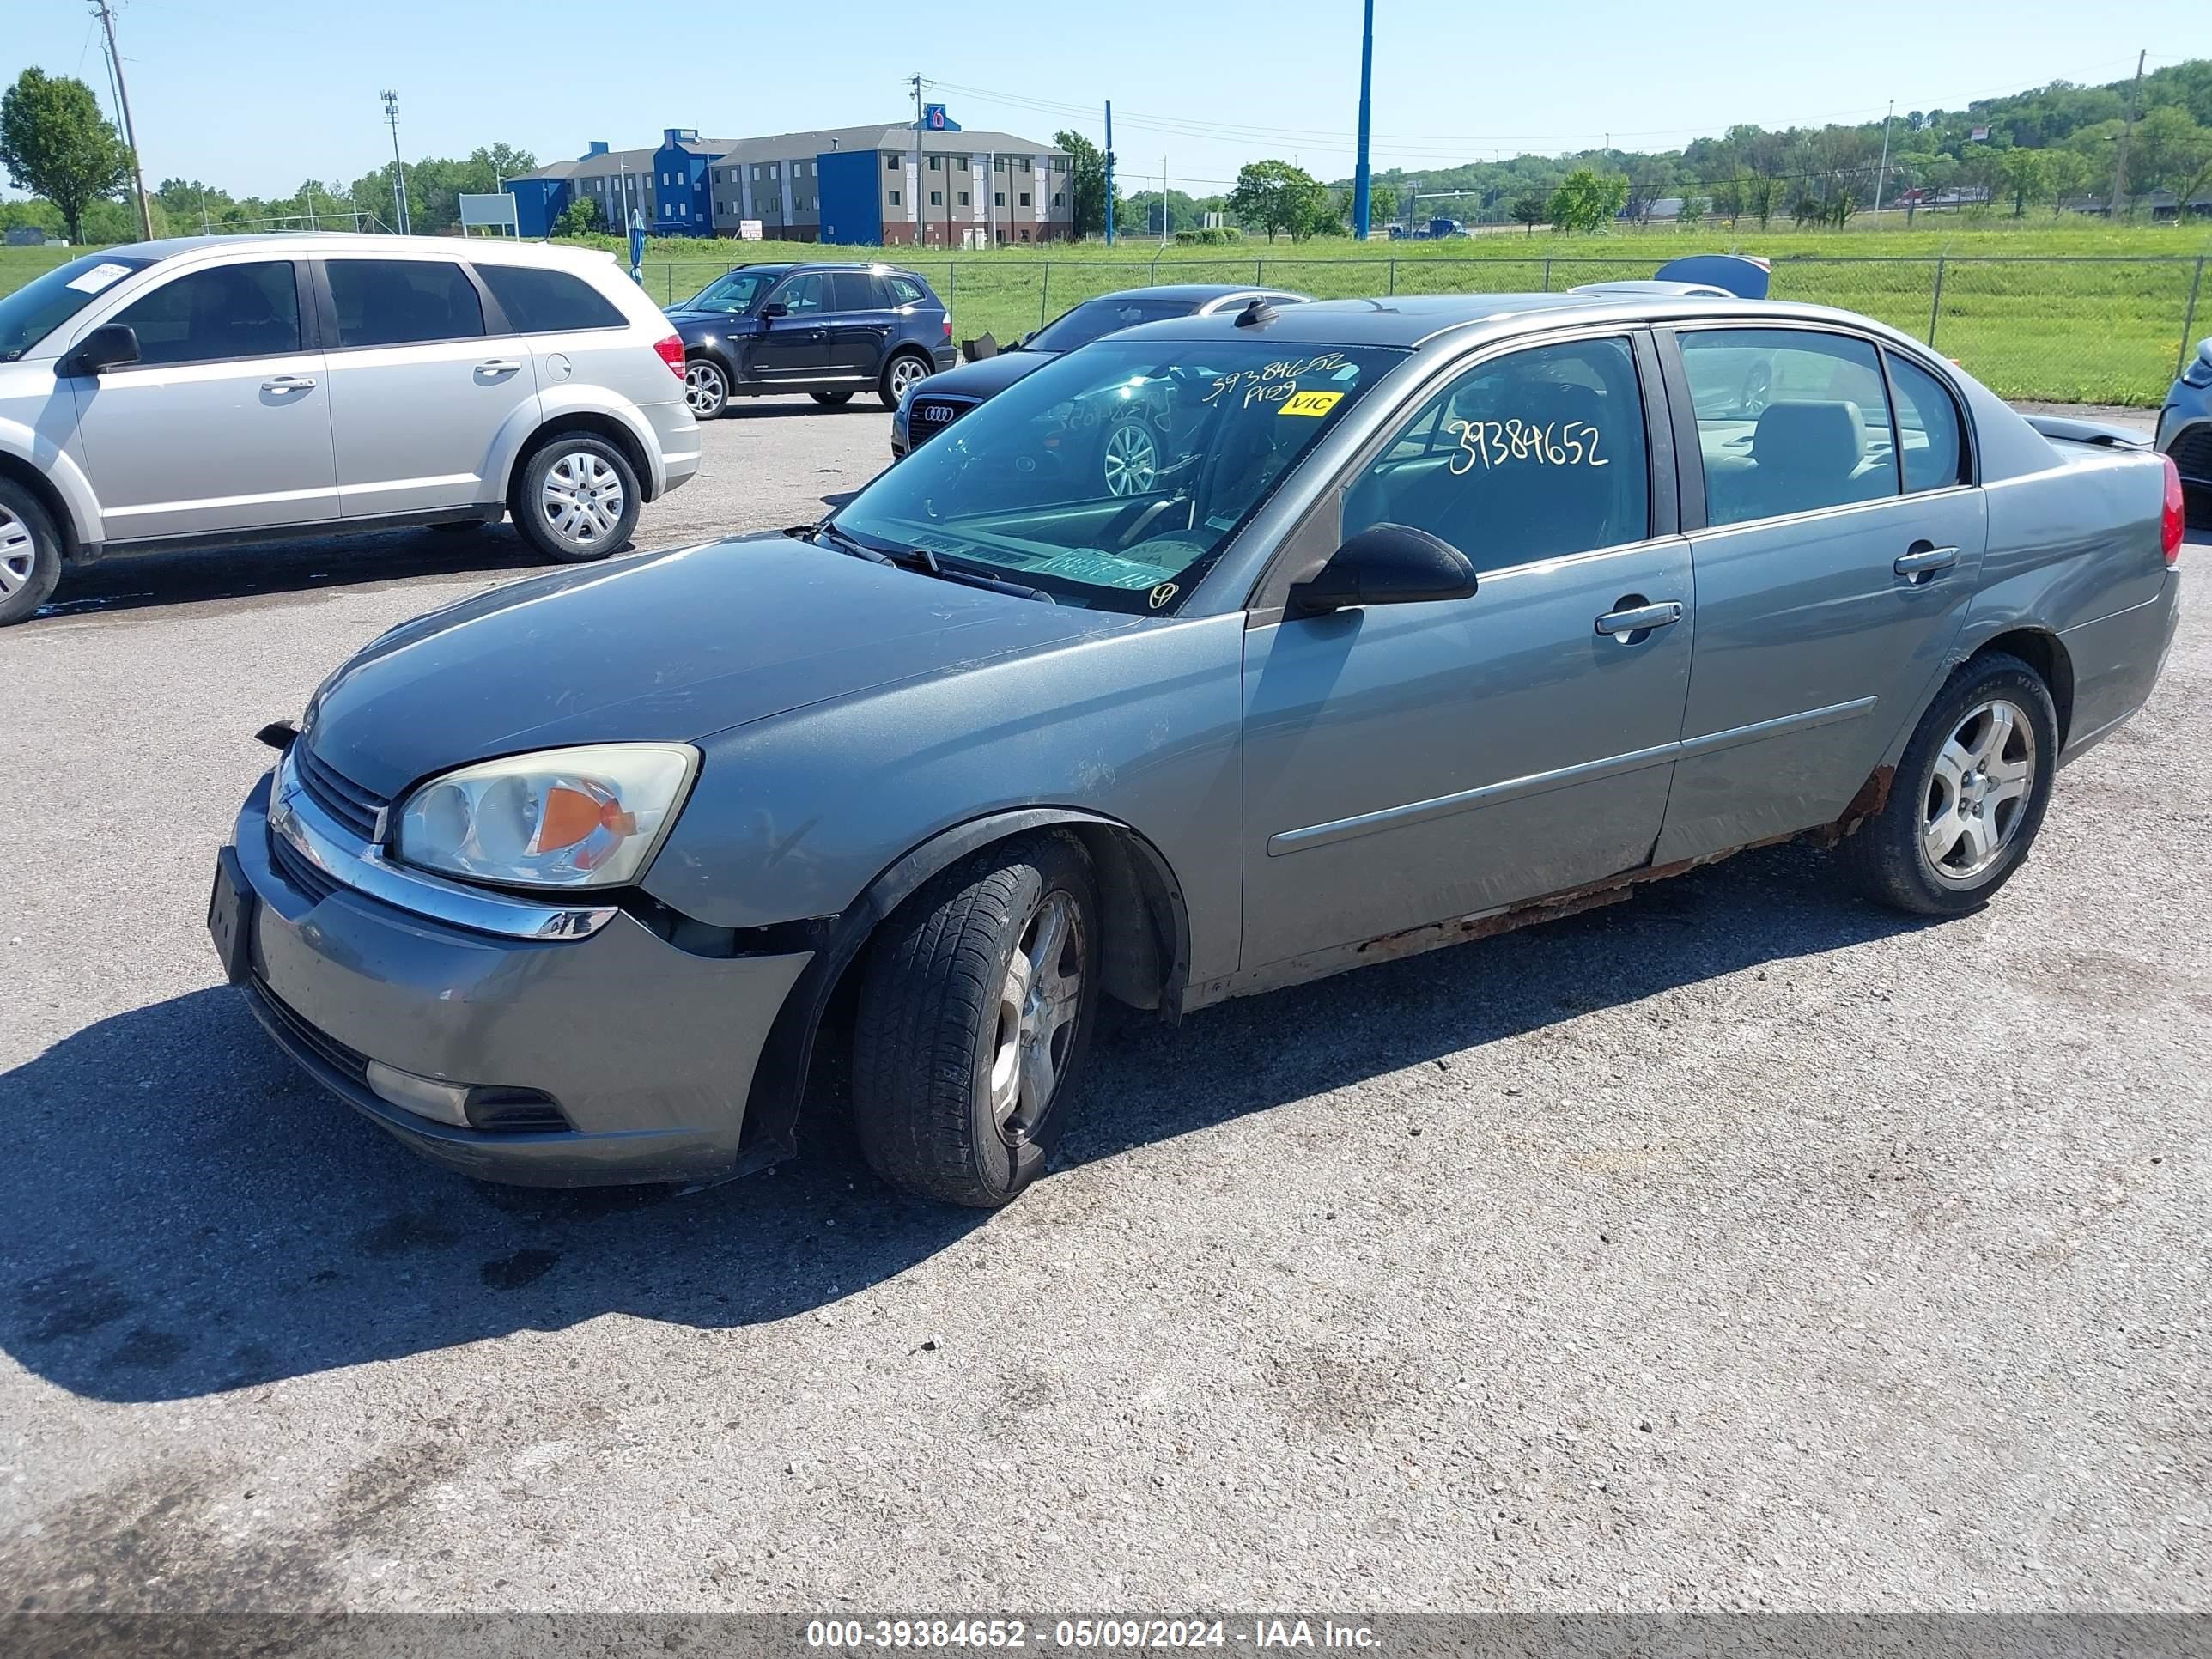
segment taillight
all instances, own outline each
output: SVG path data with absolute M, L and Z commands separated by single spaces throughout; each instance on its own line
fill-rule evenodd
M 943 327 L 943 338 L 949 343 L 952 337 L 952 325 L 948 316 L 944 319 Z
M 681 380 L 685 372 L 685 350 L 684 342 L 679 335 L 672 334 L 655 343 L 655 350 L 674 374 Z
M 2184 535 L 2185 513 L 2184 495 L 2178 467 L 2172 457 L 2167 454 L 2160 456 L 2165 466 L 2166 482 L 2161 524 L 2161 548 L 2165 562 L 2169 568 L 2178 566 Z

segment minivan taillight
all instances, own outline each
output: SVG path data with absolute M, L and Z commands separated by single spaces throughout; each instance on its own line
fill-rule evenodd
M 679 335 L 672 334 L 656 343 L 655 350 L 674 374 L 681 380 L 685 372 L 685 353 L 684 342 Z
M 2177 465 L 2171 454 L 2161 455 L 2165 466 L 2166 480 L 2161 525 L 2161 547 L 2165 562 L 2169 568 L 2178 566 L 2184 534 L 2185 517 L 2185 496 Z

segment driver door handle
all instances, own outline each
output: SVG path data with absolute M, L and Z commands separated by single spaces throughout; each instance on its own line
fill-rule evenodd
M 501 359 L 495 359 L 484 362 L 477 366 L 477 373 L 487 374 L 502 374 L 518 372 L 523 366 L 519 361 Z
M 1595 619 L 1595 629 L 1598 633 L 1609 635 L 1622 635 L 1667 627 L 1679 622 L 1684 614 L 1684 606 L 1680 602 L 1668 601 L 1650 604 L 1602 614 Z
M 1925 542 L 1915 543 L 1911 550 L 1894 561 L 1893 570 L 1896 574 L 1917 582 L 1952 568 L 1957 562 L 1960 550 L 1955 546 L 1936 546 Z
M 262 383 L 262 390 L 280 392 L 313 389 L 317 384 L 316 379 L 287 374 L 275 377 Z

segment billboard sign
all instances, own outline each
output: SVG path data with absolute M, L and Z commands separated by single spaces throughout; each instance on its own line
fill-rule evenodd
M 922 125 L 929 131 L 948 131 L 946 106 L 940 102 L 924 105 Z
M 460 222 L 465 231 L 471 228 L 483 228 L 519 234 L 518 198 L 507 191 L 490 193 L 460 193 L 458 197 Z

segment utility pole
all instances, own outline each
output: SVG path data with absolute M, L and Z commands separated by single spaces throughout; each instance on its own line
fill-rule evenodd
M 1370 226 L 1370 152 L 1373 0 L 1364 0 L 1360 85 L 1358 114 L 1357 155 L 1352 208 L 1354 237 L 1364 241 L 1369 235 Z
M 1873 207 L 1876 228 L 1879 228 L 1883 185 L 1886 176 L 1887 157 L 1890 122 L 1893 113 L 1893 98 L 1889 103 L 1885 117 L 1881 161 L 1878 166 Z
M 1168 198 L 1168 153 L 1164 149 L 1161 160 L 1160 202 L 1161 224 L 1160 237 L 1164 246 L 1170 238 L 1170 222 Z
M 386 89 L 380 94 L 392 136 L 394 159 L 394 198 L 398 234 L 404 235 L 412 234 L 406 195 L 404 166 L 401 157 L 397 120 L 398 97 L 395 90 Z
M 142 167 L 115 30 L 113 14 L 107 0 L 94 0 L 94 11 L 104 28 L 107 49 L 116 87 L 117 100 L 123 123 L 143 240 L 153 240 L 149 204 L 143 182 Z
M 2148 51 L 2141 50 L 2126 110 L 2123 131 L 2118 147 L 2111 216 L 2116 218 L 2124 211 L 2126 195 L 2127 162 L 2132 128 L 2139 105 L 2140 85 Z
M 1104 105 L 1105 146 L 1103 159 L 1104 181 L 1104 235 L 1107 246 L 1113 246 L 1115 240 L 1115 216 L 1114 154 L 1112 131 L 1111 100 L 1108 99 Z
M 921 191 L 923 188 L 922 148 L 923 119 L 922 106 L 923 76 L 917 72 L 909 77 L 915 104 L 915 123 L 914 174 L 910 191 L 915 198 L 911 209 L 915 227 L 914 240 L 919 246 L 925 239 L 927 220 L 922 207 Z

